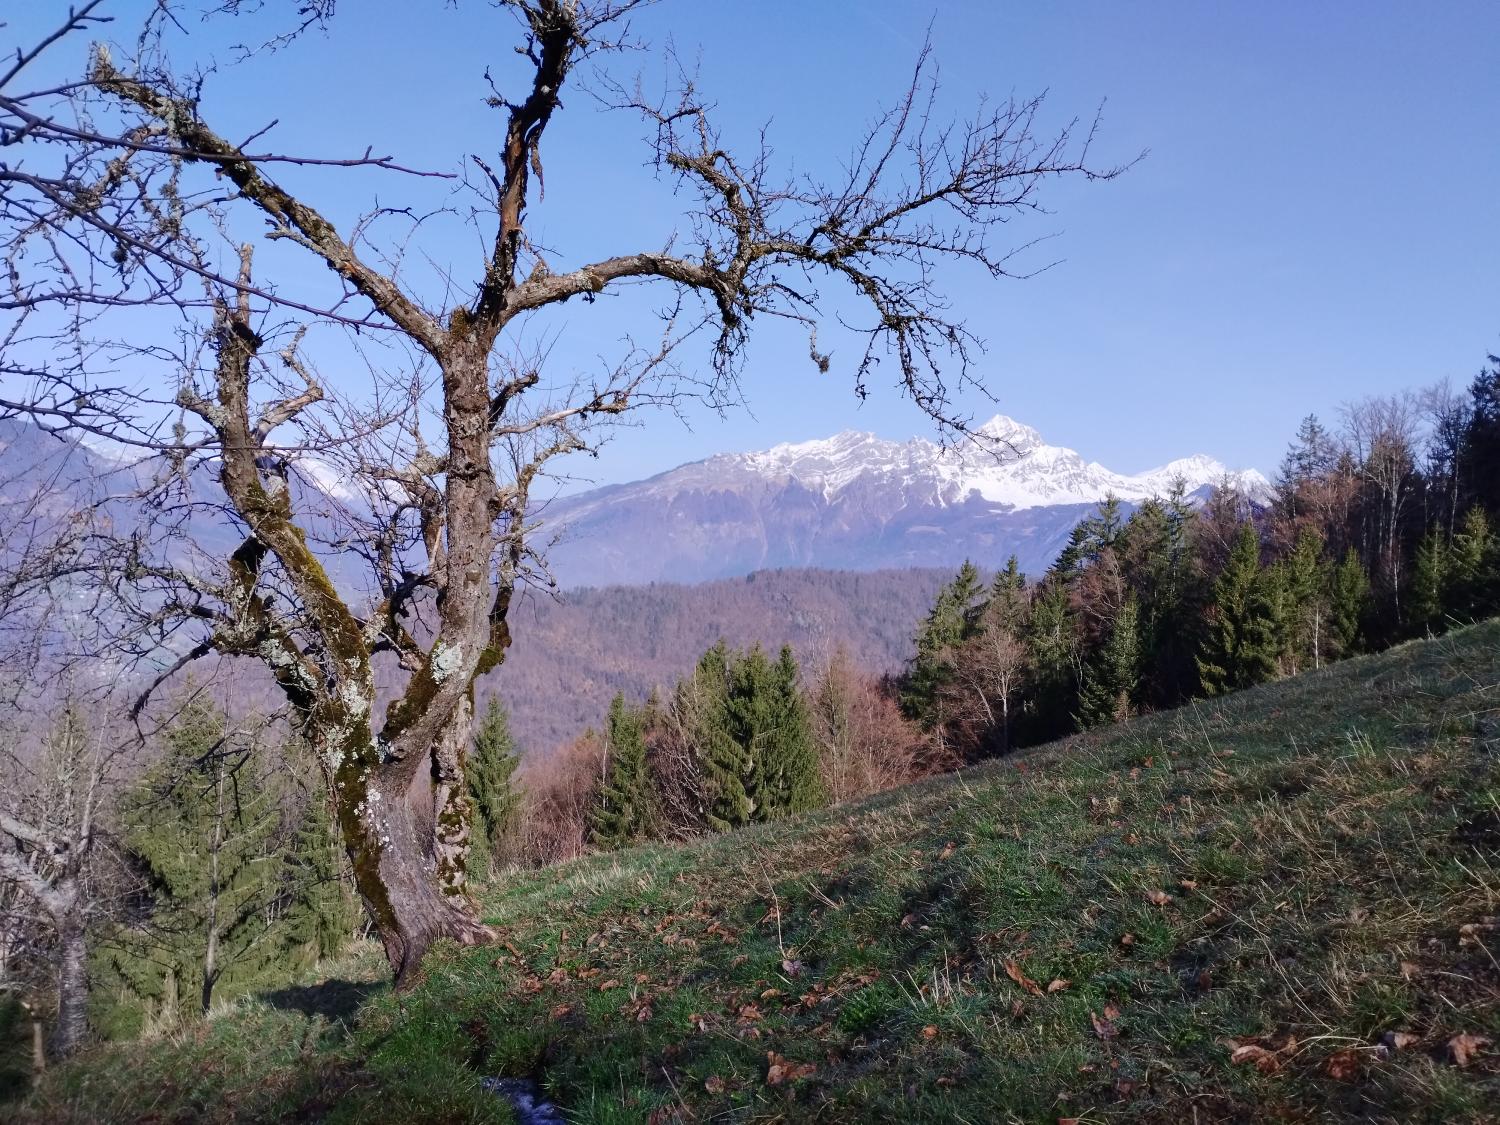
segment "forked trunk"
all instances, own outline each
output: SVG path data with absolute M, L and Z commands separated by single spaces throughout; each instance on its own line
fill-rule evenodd
M 472 813 L 462 775 L 463 748 L 467 741 L 469 709 L 465 703 L 449 721 L 440 740 L 424 761 L 419 755 L 364 768 L 347 755 L 334 779 L 338 818 L 358 889 L 384 948 L 399 990 L 414 985 L 423 955 L 434 941 L 447 937 L 462 944 L 481 944 L 494 939 L 494 932 L 483 924 L 477 904 L 468 891 L 465 867 Z

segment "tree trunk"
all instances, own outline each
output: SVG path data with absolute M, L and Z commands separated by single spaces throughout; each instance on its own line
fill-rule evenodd
M 465 868 L 472 812 L 462 774 L 463 750 L 468 738 L 468 706 L 460 706 L 442 730 L 438 743 L 425 758 L 418 755 L 370 765 L 363 760 L 376 753 L 373 745 L 346 747 L 346 753 L 331 760 L 339 764 L 332 779 L 337 815 L 356 884 L 401 990 L 417 982 L 420 961 L 432 942 L 445 937 L 463 944 L 481 944 L 494 939 L 494 932 L 483 924 L 477 904 L 468 893 Z M 426 763 L 431 776 L 424 776 L 420 766 Z
M 81 921 L 70 920 L 59 927 L 60 952 L 58 972 L 58 1015 L 51 1042 L 52 1053 L 57 1057 L 67 1057 L 81 1046 L 87 1033 L 87 950 L 85 930 Z

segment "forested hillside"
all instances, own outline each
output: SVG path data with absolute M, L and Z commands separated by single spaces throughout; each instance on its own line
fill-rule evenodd
M 854 663 L 873 673 L 896 672 L 911 655 L 916 628 L 946 575 L 932 570 L 890 570 L 859 573 L 818 570 L 784 570 L 690 586 L 667 584 L 568 591 L 558 601 L 538 594 L 521 599 L 513 609 L 515 643 L 502 666 L 479 682 L 480 698 L 498 690 L 512 713 L 512 728 L 523 751 L 546 751 L 600 722 L 613 694 L 623 691 L 632 700 L 642 699 L 655 687 L 669 687 L 692 669 L 700 654 L 722 638 L 735 646 L 794 647 L 804 668 L 814 672 L 842 645 Z

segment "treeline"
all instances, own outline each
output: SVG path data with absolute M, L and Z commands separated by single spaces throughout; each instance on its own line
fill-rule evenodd
M 1500 359 L 1493 357 L 1462 395 L 1445 388 L 1367 400 L 1347 409 L 1336 432 L 1306 417 L 1282 464 L 1268 505 L 1220 488 L 1201 508 L 1190 504 L 1180 490 L 1126 513 L 1112 498 L 1076 527 L 1056 563 L 1035 582 L 1018 572 L 1014 559 L 988 585 L 968 562 L 936 597 L 917 637 L 917 654 L 900 681 L 902 711 L 955 755 L 966 759 L 987 756 L 1202 696 L 1243 688 L 1500 612 Z
M 704 652 L 693 671 L 668 692 L 654 691 L 643 703 L 633 704 L 617 693 L 602 724 L 550 755 L 528 757 L 516 773 L 518 811 L 510 841 L 498 849 L 518 864 L 542 864 L 650 840 L 675 840 L 767 821 L 890 788 L 953 767 L 957 762 L 934 740 L 904 718 L 891 686 L 860 670 L 846 651 L 838 649 L 808 681 L 789 646 L 773 657 L 759 646 L 737 651 L 721 641 Z

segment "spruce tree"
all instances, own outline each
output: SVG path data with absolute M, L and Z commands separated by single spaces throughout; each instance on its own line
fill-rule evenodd
M 1483 508 L 1476 505 L 1466 513 L 1452 544 L 1444 607 L 1450 615 L 1462 620 L 1476 620 L 1489 615 L 1500 609 L 1500 543 Z
M 1354 549 L 1350 547 L 1340 564 L 1331 572 L 1328 597 L 1329 609 L 1330 638 L 1338 655 L 1346 657 L 1360 651 L 1363 637 L 1363 623 L 1369 607 L 1371 588 L 1369 576 Z
M 953 581 L 941 588 L 916 638 L 916 655 L 903 680 L 901 695 L 902 707 L 906 714 L 930 730 L 942 724 L 940 700 L 943 687 L 951 680 L 951 661 L 953 650 L 975 632 L 982 607 L 983 586 L 977 567 L 966 559 Z
M 1411 631 L 1417 635 L 1430 636 L 1441 631 L 1447 585 L 1448 551 L 1440 528 L 1432 527 L 1419 543 L 1413 565 L 1411 581 L 1405 607 L 1408 614 Z
M 1077 629 L 1070 606 L 1067 585 L 1054 573 L 1040 585 L 1032 602 L 1025 640 L 1034 683 L 1033 697 L 1023 710 L 1025 739 L 1030 742 L 1040 742 L 1065 733 L 1071 725 L 1071 717 L 1077 713 L 1079 672 Z
M 1294 674 L 1306 668 L 1321 666 L 1326 646 L 1327 612 L 1325 595 L 1326 577 L 1322 556 L 1322 536 L 1312 527 L 1305 527 L 1300 531 L 1292 551 L 1278 567 L 1279 571 L 1276 586 L 1282 602 L 1278 616 L 1282 662 L 1287 674 Z
M 1212 696 L 1267 681 L 1275 676 L 1278 643 L 1273 578 L 1268 578 L 1259 567 L 1260 543 L 1254 525 L 1247 521 L 1242 524 L 1225 567 L 1214 586 L 1212 614 L 1198 660 L 1198 670 L 1204 691 Z
M 806 811 L 822 806 L 827 800 L 819 774 L 817 752 L 812 736 L 807 706 L 799 687 L 799 670 L 791 648 L 784 645 L 769 679 L 771 727 L 762 747 L 763 800 L 759 811 L 762 819 L 769 819 L 781 814 Z
M 469 862 L 472 868 L 483 870 L 505 859 L 519 809 L 519 795 L 514 788 L 513 777 L 519 760 L 514 740 L 510 732 L 508 711 L 497 696 L 491 696 L 476 730 L 466 773 L 471 800 L 474 804 L 474 843 Z
M 1126 600 L 1112 624 L 1107 638 L 1086 664 L 1079 697 L 1078 724 L 1084 729 L 1127 719 L 1134 711 L 1133 699 L 1138 690 L 1140 653 L 1139 607 L 1132 594 Z
M 159 995 L 187 1007 L 192 995 L 200 1012 L 207 1013 L 221 981 L 256 977 L 276 961 L 281 951 L 279 942 L 268 939 L 270 907 L 279 897 L 278 811 L 257 749 L 227 736 L 222 715 L 202 701 L 191 700 L 181 706 L 165 734 L 165 755 L 124 803 L 124 838 L 128 850 L 148 871 L 153 901 L 151 925 L 143 940 L 163 977 Z
M 754 760 L 749 750 L 735 735 L 730 706 L 730 656 L 725 641 L 721 640 L 701 657 L 691 681 L 679 686 L 679 704 L 692 718 L 692 738 L 705 783 L 705 818 L 715 830 L 722 831 L 748 824 L 756 812 Z
M 611 703 L 606 726 L 607 769 L 591 825 L 591 839 L 595 846 L 607 850 L 617 849 L 649 837 L 654 827 L 654 801 L 641 713 L 627 707 L 622 693 L 617 693 Z

